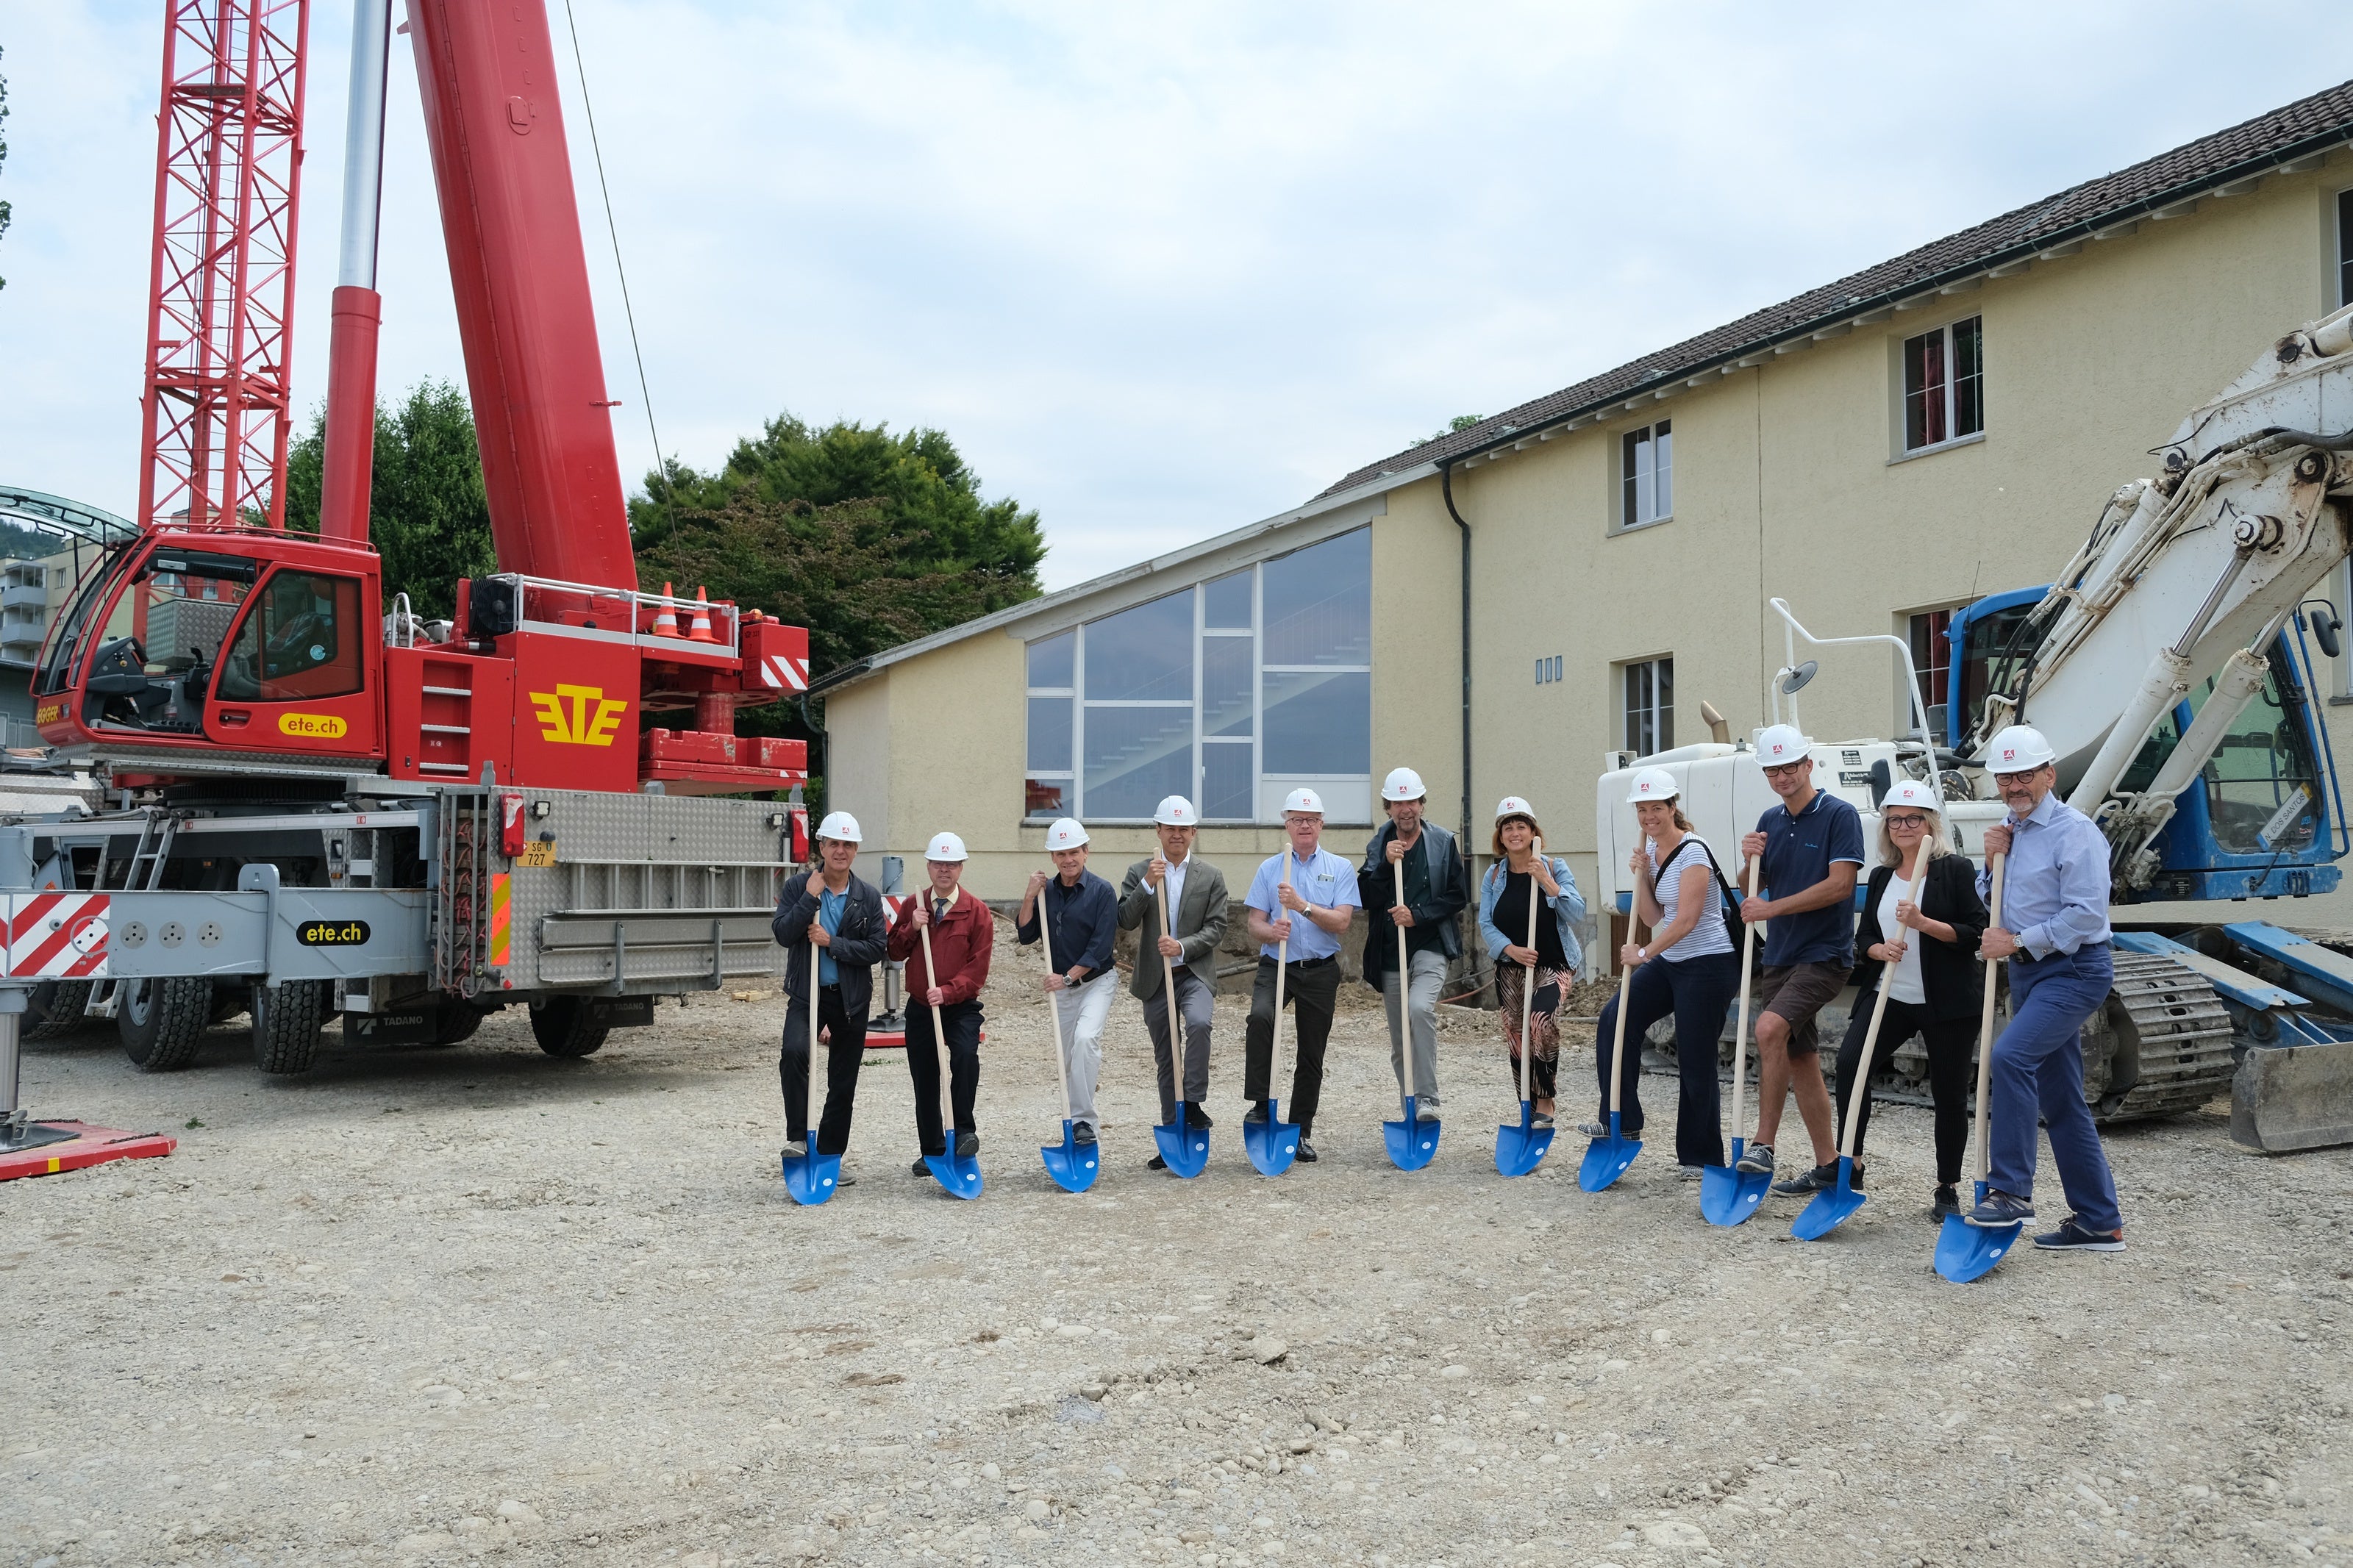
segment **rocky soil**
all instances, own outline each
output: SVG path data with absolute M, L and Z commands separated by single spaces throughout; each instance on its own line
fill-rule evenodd
M 1660 1141 L 1612 1192 L 1580 1194 L 1569 1133 L 1535 1177 L 1499 1180 L 1490 1152 L 1512 1096 L 1486 1020 L 1449 1020 L 1441 1153 L 1410 1176 L 1385 1163 L 1377 1123 L 1395 1108 L 1379 1014 L 1356 986 L 1336 1034 L 1316 1165 L 1261 1179 L 1239 1148 L 1241 995 L 1220 999 L 1210 1170 L 1192 1184 L 1145 1173 L 1154 1093 L 1135 1004 L 1115 1007 L 1104 1083 L 1106 1173 L 1082 1196 L 1052 1188 L 1035 1155 L 1059 1118 L 1045 1016 L 1001 953 L 980 1109 L 987 1195 L 965 1205 L 914 1176 L 910 1089 L 897 1052 L 870 1054 L 849 1168 L 860 1182 L 822 1208 L 797 1209 L 777 1182 L 776 999 L 702 998 L 579 1062 L 544 1058 L 514 1016 L 452 1050 L 327 1050 L 305 1079 L 262 1079 L 240 1022 L 215 1030 L 195 1070 L 142 1079 L 106 1036 L 31 1048 L 26 1090 L 37 1111 L 177 1134 L 174 1156 L 0 1185 L 0 1299 L 12 1409 L 0 1437 L 0 1563 L 731 1563 L 1523 1564 L 2266 1563 L 2351 1556 L 2346 1350 L 2353 1162 L 2344 1151 L 2267 1160 L 2230 1145 L 2220 1110 L 2113 1139 L 2132 1248 L 2121 1256 L 2014 1254 L 1972 1288 L 1934 1277 L 1926 1113 L 1897 1107 L 1875 1126 L 1871 1203 L 1829 1240 L 1791 1241 L 1784 1199 L 1736 1231 L 1710 1230 Z

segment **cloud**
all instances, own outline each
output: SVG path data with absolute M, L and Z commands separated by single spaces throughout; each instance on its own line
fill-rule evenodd
M 666 449 L 704 467 L 777 411 L 946 428 L 997 493 L 1041 509 L 1056 586 L 1276 511 L 1462 412 L 1492 413 L 1857 267 L 2329 84 L 2349 27 L 2338 8 L 2287 5 L 2260 28 L 2219 28 L 2200 7 L 1996 5 L 1967 16 L 1872 6 L 1337 5 L 866 5 L 574 0 L 646 367 Z M 140 3 L 20 9 L 5 63 L 16 111 L 4 179 L 19 217 L 0 253 L 1 477 L 129 511 L 134 501 L 158 8 Z M 396 39 L 381 279 L 386 299 L 382 385 L 463 374 L 406 39 Z M 322 395 L 343 137 L 346 8 L 315 6 L 295 384 L 305 411 Z M 652 458 L 564 17 L 553 3 L 569 128 L 624 471 L 641 473 Z M 2195 36 L 2199 90 L 2182 92 L 2181 39 Z

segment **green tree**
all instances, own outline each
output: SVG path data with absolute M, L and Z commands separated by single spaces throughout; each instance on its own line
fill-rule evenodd
M 768 422 L 760 437 L 741 441 L 720 470 L 706 475 L 675 463 L 646 478 L 647 495 L 631 505 L 642 579 L 698 583 L 749 606 L 761 602 L 747 582 L 774 583 L 766 596 L 781 604 L 780 590 L 797 585 L 792 562 L 712 561 L 707 579 L 649 566 L 688 517 L 721 515 L 743 500 L 810 509 L 792 515 L 812 518 L 854 501 L 871 503 L 836 516 L 881 575 L 925 585 L 919 589 L 881 588 L 904 605 L 923 605 L 923 621 L 903 637 L 919 636 L 1036 596 L 1046 548 L 1037 513 L 1010 499 L 985 501 L 978 480 L 944 432 L 921 428 L 893 436 L 887 427 L 840 421 L 818 429 L 787 414 Z M 869 612 L 854 598 L 836 604 L 810 592 L 813 662 L 819 672 L 831 668 L 818 643 L 854 658 L 904 638 L 864 630 Z M 794 538 L 832 537 L 827 529 L 776 539 L 788 550 Z M 826 568 L 811 560 L 812 585 Z
M 1449 419 L 1447 426 L 1428 437 L 1422 437 L 1410 443 L 1408 449 L 1434 441 L 1452 433 L 1457 433 L 1481 423 L 1484 416 L 1477 415 L 1459 415 Z
M 6 85 L 5 77 L 0 77 L 0 132 L 5 132 L 5 124 L 9 113 L 6 99 Z M 4 236 L 12 220 L 12 205 L 5 199 L 0 199 L 0 236 Z M 0 166 L 4 166 L 6 159 L 7 146 L 4 134 L 0 134 Z M 5 289 L 5 278 L 0 278 L 0 289 Z M 0 49 L 0 56 L 5 56 L 5 49 Z
M 466 398 L 455 384 L 428 378 L 409 390 L 404 401 L 389 409 L 380 404 L 375 414 L 370 513 L 371 540 L 382 558 L 385 597 L 406 592 L 416 613 L 429 618 L 449 616 L 458 579 L 486 575 L 497 570 L 475 427 Z M 323 467 L 324 408 L 315 414 L 311 430 L 296 442 L 289 455 L 286 516 L 288 528 L 315 534 L 319 530 Z

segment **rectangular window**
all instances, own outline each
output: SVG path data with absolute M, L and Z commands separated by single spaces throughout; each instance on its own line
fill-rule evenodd
M 1931 735 L 1937 745 L 1948 744 L 1948 697 L 1953 649 L 1947 637 L 1954 612 L 1948 608 L 1911 615 L 1908 618 L 1908 638 L 1913 665 L 1919 682 L 1921 701 L 1926 706 Z M 1897 718 L 1896 733 L 1910 734 L 1915 721 L 1909 705 Z
M 1672 749 L 1673 660 L 1670 656 L 1621 665 L 1622 731 L 1625 749 L 1639 757 Z
M 2340 308 L 2353 303 L 2353 187 L 2339 193 L 2337 203 L 2337 242 L 2339 289 L 2337 303 Z
M 1360 530 L 1145 603 L 1030 644 L 1028 652 L 1025 816 L 1034 820 L 1071 815 L 1092 822 L 1149 820 L 1160 798 L 1175 793 L 1191 797 L 1206 822 L 1256 821 L 1266 782 L 1368 780 L 1370 766 L 1370 536 Z
M 1621 489 L 1620 527 L 1629 529 L 1668 519 L 1672 510 L 1672 421 L 1662 420 L 1621 437 Z
M 1074 758 L 1077 632 L 1067 631 L 1027 645 L 1028 722 L 1024 816 L 1049 821 L 1074 810 Z
M 1905 450 L 1917 451 L 1983 432 L 1981 317 L 1974 317 L 1907 339 L 1904 345 L 1905 409 Z
M 1562 679 L 1564 656 L 1553 656 L 1535 660 L 1535 683 L 1539 685 L 1558 683 Z

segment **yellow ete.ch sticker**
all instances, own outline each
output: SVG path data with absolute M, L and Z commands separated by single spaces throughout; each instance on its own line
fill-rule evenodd
M 333 715 L 287 711 L 280 716 L 279 726 L 282 733 L 301 738 L 340 739 L 349 731 L 345 719 Z

